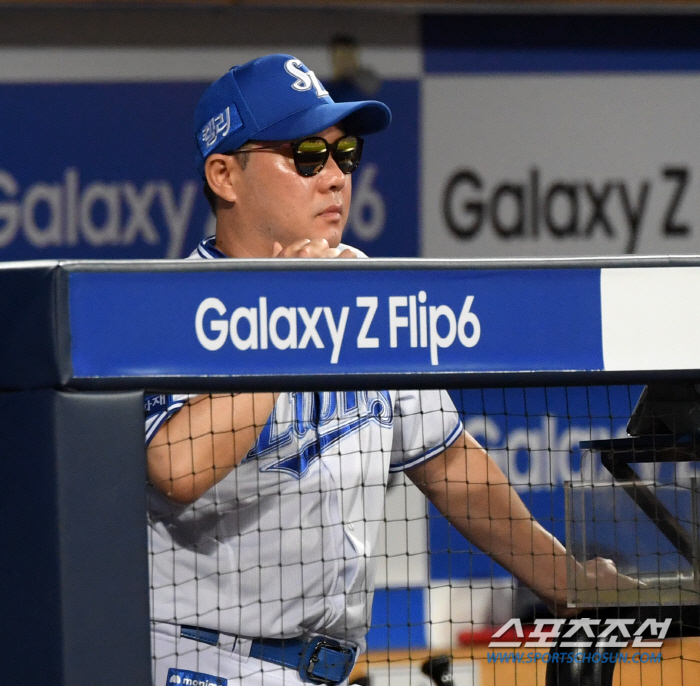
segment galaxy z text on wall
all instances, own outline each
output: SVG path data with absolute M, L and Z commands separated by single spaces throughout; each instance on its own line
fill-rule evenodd
M 691 182 L 691 167 L 681 164 L 669 164 L 660 168 L 657 173 L 641 178 L 553 178 L 535 165 L 518 178 L 490 180 L 473 168 L 458 169 L 448 178 L 443 191 L 442 212 L 446 228 L 461 240 L 473 240 L 485 232 L 489 232 L 502 241 L 534 241 L 546 237 L 559 241 L 605 240 L 622 242 L 625 253 L 635 253 L 641 234 L 652 231 L 664 239 L 689 238 L 692 232 L 690 220 L 693 210 L 686 198 Z

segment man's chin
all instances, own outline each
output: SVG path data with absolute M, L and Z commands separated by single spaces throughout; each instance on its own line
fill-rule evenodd
M 326 239 L 330 248 L 337 248 L 342 239 L 343 231 L 345 227 L 345 221 L 342 225 L 338 224 L 319 227 L 321 229 L 314 232 L 314 237 Z

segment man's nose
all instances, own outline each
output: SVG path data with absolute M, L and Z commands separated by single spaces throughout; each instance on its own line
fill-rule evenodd
M 346 183 L 346 177 L 348 176 L 341 171 L 332 155 L 329 155 L 329 158 L 325 166 L 319 174 L 319 181 L 322 185 L 324 190 L 342 190 Z

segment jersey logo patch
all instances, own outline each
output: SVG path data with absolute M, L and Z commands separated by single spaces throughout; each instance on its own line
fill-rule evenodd
M 170 668 L 168 672 L 166 686 L 172 686 L 176 685 L 185 686 L 227 686 L 228 679 L 203 673 L 190 671 L 181 669 Z
M 297 441 L 298 445 L 295 451 L 270 464 L 261 467 L 260 471 L 282 471 L 298 479 L 304 476 L 312 464 L 326 451 L 344 438 L 360 431 L 363 427 L 372 422 L 385 426 L 391 426 L 393 419 L 393 411 L 388 391 L 371 392 L 370 391 L 348 392 L 294 393 L 289 395 L 292 408 L 292 421 L 282 424 L 277 421 L 276 409 L 271 414 L 256 443 L 245 459 L 258 459 L 286 452 L 284 448 Z

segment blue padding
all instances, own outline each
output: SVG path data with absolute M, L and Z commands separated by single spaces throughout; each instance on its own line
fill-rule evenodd
M 70 315 L 73 374 L 77 377 L 215 377 L 239 375 L 285 378 L 291 371 L 300 376 L 324 374 L 396 374 L 449 372 L 589 371 L 603 370 L 599 269 L 483 269 L 479 270 L 413 269 L 364 270 L 342 269 L 280 271 L 124 272 L 75 272 L 70 274 Z M 310 313 L 320 308 L 337 324 L 343 316 L 346 321 L 342 345 L 335 349 L 324 314 L 316 330 L 325 347 L 308 346 L 303 349 L 277 342 L 278 337 L 301 336 L 302 324 L 292 333 L 286 318 L 275 338 L 257 333 L 270 328 L 271 315 L 279 307 L 295 321 L 300 307 Z M 436 315 L 435 332 L 426 331 L 430 346 L 411 345 L 409 301 L 417 307 L 436 308 L 453 318 L 452 335 L 437 348 L 438 336 L 446 337 L 450 328 L 446 314 Z M 245 310 L 257 326 L 252 328 L 248 319 L 235 323 L 238 344 L 226 332 L 233 313 Z M 358 298 L 370 297 L 377 309 L 358 304 Z M 389 294 L 404 298 L 403 305 L 392 305 Z M 378 348 L 361 345 L 366 333 Z M 393 324 L 396 316 L 405 318 L 400 327 Z M 479 323 L 478 334 L 470 321 Z M 427 303 L 419 305 L 421 292 Z

